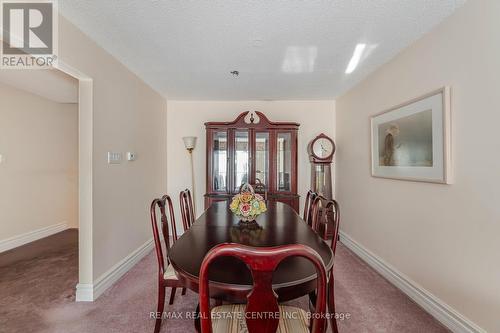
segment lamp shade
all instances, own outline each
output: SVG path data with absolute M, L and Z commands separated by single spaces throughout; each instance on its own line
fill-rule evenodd
M 197 137 L 191 136 L 187 136 L 189 137 L 184 137 L 182 138 L 184 142 L 185 148 L 189 150 L 190 149 L 194 149 L 196 144 Z

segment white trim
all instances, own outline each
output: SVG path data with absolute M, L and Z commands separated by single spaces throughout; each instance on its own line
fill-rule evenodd
M 123 276 L 127 272 L 153 249 L 154 244 L 152 239 L 150 239 L 119 262 L 95 280 L 95 283 L 91 284 L 83 284 L 79 283 L 77 286 L 76 301 L 94 301 Z
M 91 302 L 94 300 L 93 291 L 93 285 L 91 284 L 86 284 L 78 283 L 76 287 L 76 302 Z
M 395 286 L 403 292 L 430 314 L 453 332 L 458 333 L 486 333 L 486 331 L 478 326 L 427 290 L 422 287 L 392 266 L 371 252 L 342 231 L 340 231 L 340 241 L 348 248 Z
M 77 291 L 85 286 L 91 285 L 93 280 L 93 172 L 93 82 L 92 78 L 66 63 L 59 58 L 53 69 L 61 71 L 78 80 L 79 84 L 78 116 L 79 138 L 79 179 L 78 195 L 79 197 L 79 237 L 78 241 L 79 247 L 79 283 L 77 286 Z
M 67 223 L 61 223 L 42 228 L 29 232 L 9 238 L 4 240 L 0 240 L 0 253 L 7 251 L 26 244 L 49 236 L 68 229 Z

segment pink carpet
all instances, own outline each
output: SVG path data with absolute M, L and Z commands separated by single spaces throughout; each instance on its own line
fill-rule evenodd
M 150 312 L 155 311 L 156 305 L 156 260 L 153 252 L 143 259 L 119 281 L 94 303 L 75 303 L 73 290 L 77 277 L 75 268 L 77 264 L 76 248 L 57 251 L 28 260 L 21 260 L 17 262 L 0 257 L 0 332 L 5 333 L 28 332 L 61 333 L 83 332 L 124 333 L 153 332 L 154 320 L 150 318 Z M 447 332 L 449 331 L 347 249 L 339 243 L 336 261 L 336 295 L 337 311 L 351 316 L 347 319 L 339 322 L 339 332 L 357 333 L 390 332 L 398 333 L 405 332 Z M 183 316 L 194 311 L 197 301 L 197 295 L 189 291 L 184 297 L 178 293 L 173 307 L 166 306 L 166 310 Z M 192 320 L 182 319 L 168 319 L 163 322 L 162 332 L 195 332 Z M 293 302 L 307 310 L 307 300 L 303 298 Z

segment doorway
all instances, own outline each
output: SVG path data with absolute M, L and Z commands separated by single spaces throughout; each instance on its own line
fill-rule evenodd
M 77 90 L 77 128 L 76 132 L 77 138 L 77 145 L 73 152 L 77 157 L 77 173 L 72 175 L 72 181 L 77 184 L 77 200 L 74 209 L 76 217 L 70 225 L 78 228 L 78 261 L 78 270 L 76 300 L 87 301 L 93 301 L 92 287 L 93 278 L 92 271 L 92 103 L 92 79 L 79 71 L 60 61 L 56 68 L 48 70 L 55 77 L 63 76 L 72 81 Z M 20 82 L 24 87 L 32 85 L 36 88 L 34 76 L 40 76 L 42 72 L 38 71 L 19 70 L 10 72 L 18 72 L 17 76 L 24 77 Z M 45 87 L 52 87 L 52 93 L 57 92 L 55 81 L 46 78 L 41 82 L 45 82 Z M 58 231 L 54 228 L 48 228 L 43 235 L 39 233 L 35 236 L 46 236 Z M 5 165 L 12 162 L 7 154 L 3 154 L 0 158 Z M 24 201 L 25 211 L 29 210 L 29 202 Z M 2 71 L 1 75 L 6 75 L 8 71 Z M 23 245 L 16 241 L 12 245 Z M 57 227 L 64 229 L 64 224 Z M 27 123 L 33 119 L 26 119 Z M 32 215 L 38 214 L 34 211 Z M 0 253 L 2 248 L 0 242 Z M 8 74 L 14 76 L 17 74 Z
M 0 152 L 1 156 L 0 171 L 0 249 L 0 301 L 5 316 L 14 318 L 36 316 L 38 309 L 43 309 L 55 302 L 75 301 L 75 287 L 79 277 L 79 246 L 78 241 L 79 213 L 79 129 L 78 80 L 58 70 L 1 70 L 0 75 Z M 15 320 L 7 320 L 7 325 L 25 325 Z M 15 331 L 20 327 L 15 326 L 6 330 Z

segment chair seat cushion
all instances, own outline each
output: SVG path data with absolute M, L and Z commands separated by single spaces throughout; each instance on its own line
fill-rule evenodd
M 212 325 L 213 333 L 248 333 L 248 331 L 245 320 L 245 310 L 246 304 L 232 304 L 219 306 L 212 309 Z M 280 317 L 277 333 L 304 333 L 309 332 L 309 318 L 306 311 L 296 307 L 279 305 Z M 249 317 L 250 313 L 246 315 Z
M 177 275 L 176 277 L 175 271 L 172 265 L 168 265 L 165 270 L 164 275 L 164 279 L 173 280 L 178 280 Z

